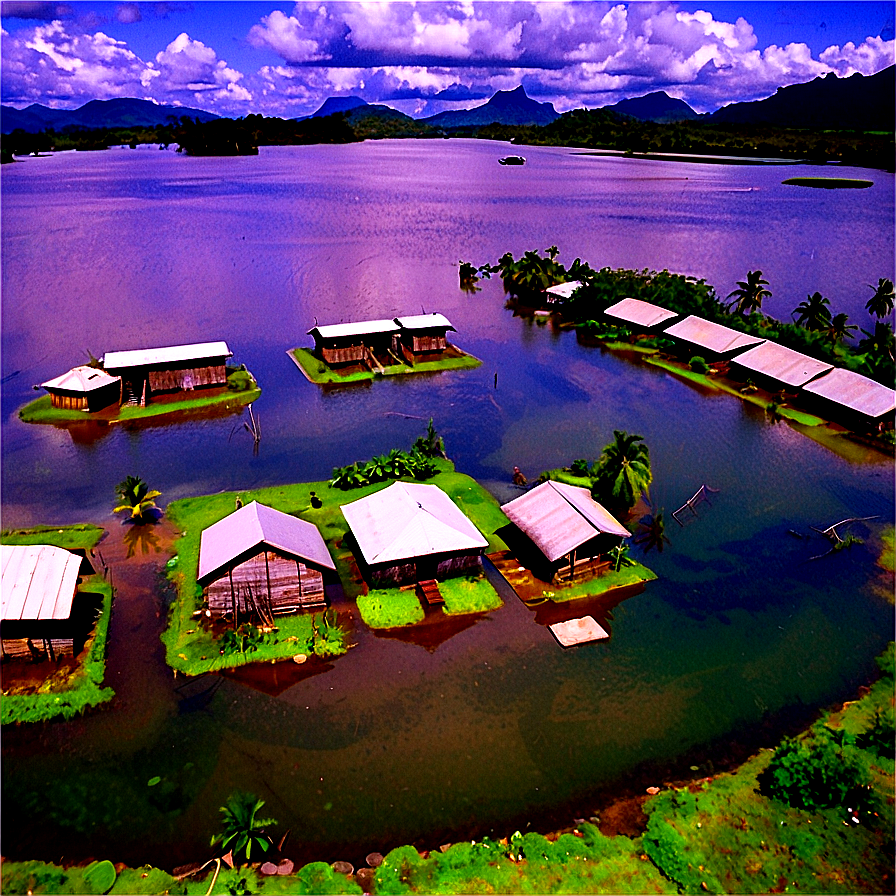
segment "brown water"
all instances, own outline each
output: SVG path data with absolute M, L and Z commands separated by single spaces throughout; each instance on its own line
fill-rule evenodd
M 109 708 L 72 722 L 3 732 L 3 854 L 11 857 L 80 858 L 92 855 L 169 867 L 206 856 L 222 802 L 236 788 L 263 795 L 300 860 L 360 857 L 405 841 L 429 845 L 586 811 L 603 787 L 654 785 L 658 770 L 716 755 L 718 742 L 772 743 L 788 725 L 851 693 L 873 674 L 873 659 L 892 633 L 892 609 L 873 593 L 875 537 L 893 515 L 892 462 L 865 450 L 841 457 L 731 397 L 704 394 L 666 374 L 511 316 L 496 281 L 472 297 L 457 289 L 457 260 L 493 261 L 504 252 L 558 245 L 567 264 L 578 254 L 593 265 L 666 268 L 706 278 L 724 296 L 749 269 L 761 268 L 774 293 L 766 309 L 780 318 L 816 288 L 863 326 L 867 284 L 893 275 L 893 175 L 871 172 L 874 188 L 840 193 L 781 186 L 793 169 L 652 162 L 579 156 L 554 148 L 529 150 L 523 169 L 496 165 L 507 146 L 469 141 L 387 141 L 356 146 L 267 149 L 248 159 L 193 159 L 151 151 L 63 155 L 4 167 L 2 186 L 3 525 L 94 520 L 114 531 L 104 549 L 119 590 L 112 621 L 108 678 L 118 695 Z M 655 504 L 668 514 L 705 482 L 720 491 L 698 521 L 670 529 L 671 548 L 644 558 L 661 577 L 638 596 L 596 610 L 613 636 L 606 643 L 562 651 L 535 613 L 505 592 L 505 607 L 474 621 L 428 622 L 419 635 L 376 636 L 340 604 L 357 647 L 324 669 L 279 667 L 196 682 L 171 677 L 158 638 L 165 619 L 164 544 L 129 559 L 111 509 L 114 485 L 128 473 L 143 476 L 169 500 L 192 494 L 327 477 L 332 467 L 411 443 L 432 415 L 457 466 L 507 501 L 513 464 L 529 473 L 597 454 L 616 428 L 643 434 L 652 452 Z M 78 434 L 19 423 L 14 410 L 35 395 L 29 387 L 103 351 L 224 338 L 262 384 L 260 453 L 232 418 Z M 457 328 L 456 343 L 484 361 L 479 369 L 323 391 L 304 380 L 285 354 L 315 324 L 420 311 L 443 311 Z M 822 561 L 807 561 L 825 547 L 808 527 L 871 514 L 880 517 L 854 529 L 867 543 Z

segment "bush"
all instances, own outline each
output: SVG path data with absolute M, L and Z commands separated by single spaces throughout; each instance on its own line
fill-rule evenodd
M 700 356 L 693 356 L 690 360 L 689 365 L 691 370 L 698 373 L 704 374 L 708 372 L 709 367 L 705 359 Z
M 227 386 L 229 390 L 236 392 L 244 392 L 249 391 L 255 388 L 255 383 L 251 375 L 247 370 L 244 364 L 239 367 L 227 369 Z

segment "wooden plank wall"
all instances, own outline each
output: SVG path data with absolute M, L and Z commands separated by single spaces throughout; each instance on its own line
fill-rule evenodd
M 86 395 L 77 396 L 65 395 L 51 392 L 51 407 L 66 409 L 87 410 L 88 406 L 88 400 Z
M 184 383 L 187 377 L 191 377 L 193 388 L 223 384 L 226 380 L 226 369 L 224 364 L 210 366 L 169 370 L 148 370 L 149 385 L 151 393 L 181 391 L 185 389 Z
M 363 345 L 354 345 L 336 348 L 332 347 L 321 347 L 320 352 L 322 359 L 328 364 L 336 364 L 351 363 L 365 360 L 367 356 L 367 348 Z
M 416 353 L 444 351 L 447 347 L 447 340 L 446 336 L 430 335 L 414 335 L 412 342 L 412 350 Z

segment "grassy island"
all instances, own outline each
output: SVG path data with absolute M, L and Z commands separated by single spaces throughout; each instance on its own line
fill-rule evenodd
M 90 412 L 53 407 L 49 394 L 27 404 L 19 410 L 18 415 L 23 422 L 62 425 L 89 422 L 96 422 L 108 425 L 141 421 L 166 415 L 191 416 L 213 411 L 222 412 L 234 412 L 255 401 L 262 393 L 252 375 L 244 368 L 228 368 L 227 386 L 156 398 L 144 407 L 113 405 L 100 411 Z
M 347 650 L 344 634 L 331 613 L 277 617 L 277 631 L 252 635 L 245 643 L 222 655 L 220 640 L 225 631 L 204 625 L 201 589 L 196 581 L 201 531 L 234 511 L 237 497 L 244 503 L 255 500 L 315 524 L 326 542 L 347 598 L 357 599 L 362 618 L 370 627 L 392 627 L 412 624 L 423 617 L 422 607 L 414 592 L 395 589 L 368 590 L 359 573 L 354 556 L 345 542 L 348 528 L 340 507 L 379 490 L 389 483 L 383 481 L 342 491 L 326 480 L 183 499 L 167 505 L 166 516 L 184 533 L 175 544 L 177 555 L 168 563 L 168 574 L 177 591 L 163 638 L 168 664 L 179 671 L 193 675 L 247 663 L 288 659 L 297 655 L 338 656 Z M 450 460 L 432 458 L 435 473 L 426 480 L 438 486 L 452 498 L 489 541 L 489 550 L 502 550 L 506 545 L 493 533 L 507 522 L 495 499 L 471 478 L 456 472 Z M 463 579 L 448 584 L 444 591 L 446 614 L 481 612 L 501 606 L 501 600 L 483 577 L 473 583 Z M 312 491 L 322 506 L 312 508 Z
M 2 701 L 0 705 L 0 724 L 44 721 L 55 718 L 70 718 L 78 713 L 112 699 L 114 690 L 104 686 L 106 645 L 112 602 L 112 586 L 99 575 L 93 575 L 80 586 L 79 591 L 99 595 L 101 610 L 92 632 L 79 656 L 74 659 L 53 664 L 49 661 L 38 666 L 28 664 L 27 671 L 41 672 L 55 667 L 53 671 L 38 676 L 10 674 L 9 668 L 3 678 Z M 59 528 L 44 526 L 25 529 L 3 530 L 0 534 L 0 543 L 12 545 L 49 544 L 69 550 L 91 551 L 105 534 L 102 528 L 87 523 Z
M 352 365 L 342 372 L 336 370 L 317 357 L 310 349 L 298 347 L 288 351 L 288 355 L 308 380 L 320 385 L 333 384 L 345 384 L 370 381 L 379 376 L 391 376 L 421 373 L 433 373 L 450 370 L 475 368 L 481 366 L 481 361 L 459 349 L 452 345 L 440 360 L 418 362 L 414 365 L 395 363 L 375 372 L 357 365 Z

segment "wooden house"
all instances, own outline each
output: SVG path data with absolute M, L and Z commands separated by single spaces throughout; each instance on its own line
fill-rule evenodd
M 481 554 L 488 542 L 444 491 L 432 484 L 396 482 L 386 488 L 341 507 L 359 551 L 359 566 L 366 580 L 375 587 L 392 587 L 480 572 Z
M 589 489 L 549 480 L 502 506 L 502 510 L 511 522 L 542 555 L 546 563 L 535 562 L 533 572 L 542 573 L 540 577 L 557 583 L 599 575 L 610 568 L 609 552 L 631 534 L 601 505 L 592 499 Z
M 816 409 L 826 418 L 842 422 L 855 430 L 867 430 L 892 425 L 894 411 L 896 407 L 896 391 L 875 381 L 849 370 L 835 368 L 802 387 L 801 397 L 810 409 Z
M 204 530 L 201 535 L 198 575 L 197 579 L 208 601 L 208 608 L 213 616 L 232 614 L 234 618 L 250 616 L 269 623 L 274 616 L 293 613 L 301 609 L 325 607 L 324 575 L 336 569 L 319 530 L 315 525 L 257 502 L 251 502 Z
M 81 652 L 95 622 L 97 596 L 91 593 L 83 594 L 78 591 L 83 577 L 94 574 L 94 569 L 85 556 L 52 545 L 1 545 L 2 566 L 0 636 L 3 659 L 36 661 L 47 658 L 52 660 L 76 656 Z
M 668 325 L 680 315 L 661 307 L 645 301 L 632 298 L 625 298 L 604 310 L 604 316 L 614 324 L 621 324 L 639 332 L 654 333 Z
M 743 379 L 751 378 L 755 380 L 756 384 L 770 391 L 778 391 L 784 389 L 794 390 L 804 387 L 812 380 L 832 370 L 833 365 L 815 359 L 774 342 L 766 341 L 736 356 L 731 363 L 731 375 Z
M 87 366 L 78 366 L 59 376 L 40 384 L 49 393 L 53 407 L 70 410 L 79 410 L 87 412 L 94 412 L 119 402 L 121 395 L 121 379 L 117 376 L 112 376 L 103 370 Z
M 404 317 L 394 318 L 400 328 L 398 339 L 403 358 L 411 364 L 421 361 L 438 359 L 448 348 L 447 331 L 455 329 L 444 315 L 437 313 L 432 313 Z
M 167 393 L 188 393 L 200 388 L 226 385 L 226 359 L 232 355 L 226 342 L 215 342 L 148 349 L 108 352 L 103 357 L 103 367 L 107 374 L 122 377 L 122 404 L 132 403 L 144 405 L 155 395 Z
M 398 336 L 400 327 L 394 319 L 355 322 L 314 327 L 307 332 L 313 336 L 315 342 L 314 353 L 330 367 L 358 364 L 374 368 L 381 366 L 381 362 L 394 363 L 389 361 L 389 353 L 394 347 L 393 338 Z
M 764 342 L 763 338 L 749 335 L 693 315 L 691 315 L 665 329 L 664 333 L 675 341 L 679 355 L 687 360 L 694 356 L 701 356 L 707 361 L 728 361 L 737 353 Z

